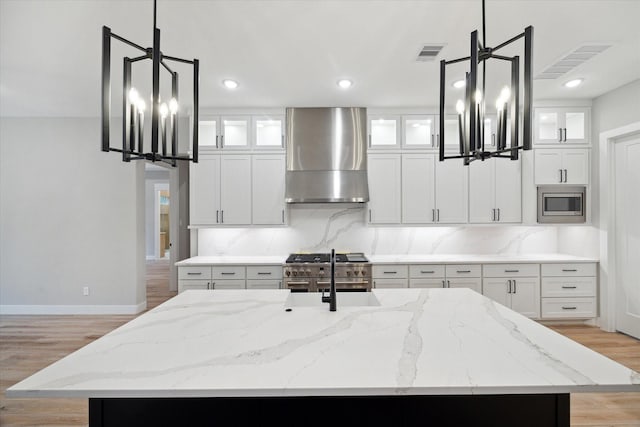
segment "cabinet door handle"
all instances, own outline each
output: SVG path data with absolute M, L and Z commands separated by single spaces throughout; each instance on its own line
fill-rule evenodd
M 431 141 L 431 146 L 434 147 L 435 143 L 435 138 L 434 140 L 435 135 L 433 134 L 430 135 Z
M 505 273 L 517 273 L 520 271 L 516 269 L 517 270 L 505 270 Z
M 577 269 L 562 269 L 563 272 L 577 272 Z
M 500 209 L 498 209 L 500 208 L 496 209 L 497 213 L 497 220 L 499 223 L 500 219 Z
M 578 287 L 576 286 L 562 286 L 562 289 L 575 289 Z
M 511 280 L 507 280 L 507 286 L 508 288 L 507 293 L 510 294 L 512 293 Z
M 492 133 L 491 138 L 491 145 L 494 146 L 496 145 L 496 134 L 494 133 Z
M 567 306 L 569 307 L 562 306 L 562 309 L 565 310 L 574 310 L 578 308 L 574 306 Z
M 219 210 L 216 210 L 216 223 L 220 223 L 219 218 Z
M 496 209 L 494 209 L 496 208 L 492 209 L 492 221 L 495 221 L 496 219 Z
M 224 135 L 221 135 L 220 138 L 220 148 L 224 148 Z
M 458 270 L 455 272 L 460 273 L 469 273 L 472 271 L 470 270 Z
M 561 169 L 559 169 L 560 174 L 560 178 L 559 182 L 562 183 L 563 181 L 563 170 Z
M 558 142 L 562 142 L 562 128 L 558 128 Z
M 223 210 L 219 211 L 221 212 L 220 218 L 221 216 L 221 221 L 219 222 L 224 223 L 224 212 Z
M 567 169 L 564 169 L 565 181 L 563 182 L 567 183 L 568 178 L 568 174 Z
M 233 272 L 221 272 L 221 275 L 234 275 L 237 273 Z
M 368 136 L 368 143 L 369 147 L 372 147 L 372 138 L 370 133 Z
M 442 280 L 442 288 L 446 288 L 446 281 L 444 280 Z
M 439 147 L 440 145 L 440 137 L 438 133 L 436 133 L 436 138 L 435 136 L 436 143 L 436 147 Z
M 439 216 L 439 209 L 436 209 L 436 214 L 437 222 L 438 222 L 440 221 Z
M 450 288 L 450 281 L 448 280 L 446 281 L 447 285 L 447 288 Z
M 423 274 L 433 274 L 436 272 L 434 271 L 429 271 L 421 270 L 420 273 Z
M 219 135 L 216 135 L 215 145 L 217 149 L 218 147 L 219 149 Z
M 517 292 L 517 284 L 516 280 L 511 281 L 513 282 L 513 294 L 516 294 Z
M 212 290 L 215 289 L 215 282 L 211 282 L 209 290 L 210 289 Z
M 270 275 L 273 273 L 269 272 L 259 272 L 256 274 L 261 275 Z
M 284 148 L 285 144 L 285 136 L 283 135 L 281 135 L 281 147 Z
M 283 208 L 282 213 L 282 222 L 284 225 L 285 221 L 285 213 Z
M 563 139 L 565 143 L 567 140 L 567 128 L 564 128 L 564 139 Z
M 435 209 L 432 209 L 432 222 L 436 222 L 435 217 Z
M 372 212 L 370 208 L 369 211 L 369 222 L 372 222 Z
M 187 275 L 200 275 L 203 273 L 199 272 L 188 272 Z
M 397 271 L 383 271 L 383 274 L 397 274 Z

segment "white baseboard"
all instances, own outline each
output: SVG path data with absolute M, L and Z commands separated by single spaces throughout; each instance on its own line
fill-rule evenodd
M 137 314 L 147 309 L 147 304 L 146 300 L 136 305 L 0 305 L 0 315 L 81 315 L 124 314 Z

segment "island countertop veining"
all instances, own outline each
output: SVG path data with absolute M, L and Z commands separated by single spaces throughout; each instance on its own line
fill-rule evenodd
M 379 301 L 379 306 L 343 307 L 338 294 L 338 312 L 330 312 L 326 306 L 285 308 L 290 292 L 285 290 L 187 291 L 146 313 L 8 389 L 8 397 L 224 397 L 281 396 L 419 395 L 447 395 L 640 391 L 639 374 L 540 325 L 468 289 L 383 289 L 372 292 Z

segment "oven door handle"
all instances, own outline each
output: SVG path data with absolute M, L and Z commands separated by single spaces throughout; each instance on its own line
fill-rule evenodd
M 363 280 L 365 281 L 335 281 L 336 286 L 337 285 L 368 285 L 370 281 Z M 331 281 L 317 281 L 318 286 L 319 285 L 330 285 Z
M 285 283 L 287 284 L 285 285 L 290 286 L 303 286 L 308 285 L 311 283 L 308 281 L 302 281 L 294 282 L 290 281 Z

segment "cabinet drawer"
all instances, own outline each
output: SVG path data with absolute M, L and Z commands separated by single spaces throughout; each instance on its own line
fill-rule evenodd
M 212 283 L 208 280 L 178 280 L 178 293 L 188 290 L 205 290 L 210 289 Z
M 373 288 L 408 288 L 408 279 L 374 279 L 373 284 Z
M 478 278 L 471 278 L 467 279 L 463 278 L 459 278 L 455 279 L 446 281 L 446 286 L 449 288 L 468 288 L 473 290 L 479 293 L 482 293 L 482 279 Z
M 459 278 L 468 277 L 481 277 L 481 264 L 467 264 L 469 265 L 462 264 L 459 265 L 446 265 L 446 277 L 449 278 L 461 277 Z
M 542 298 L 542 319 L 565 318 L 592 318 L 597 316 L 597 305 L 595 297 L 589 297 L 585 298 Z
M 245 266 L 214 266 L 212 270 L 212 276 L 214 280 L 219 279 L 245 279 Z
M 246 285 L 245 280 L 213 280 L 212 283 L 212 289 L 216 290 L 227 289 L 245 289 Z
M 246 289 L 281 289 L 281 280 L 246 280 Z
M 596 277 L 577 277 L 573 278 L 551 277 L 542 277 L 542 297 L 592 297 L 596 296 Z
M 563 263 L 561 264 L 542 264 L 542 276 L 549 276 L 564 277 L 569 276 L 596 276 L 596 263 Z
M 539 277 L 539 264 L 486 264 L 483 266 L 484 270 L 483 277 Z
M 444 288 L 445 284 L 445 279 L 417 279 L 411 278 L 409 281 L 409 288 Z
M 374 278 L 408 278 L 408 269 L 407 265 L 384 264 L 386 265 L 373 265 L 372 272 Z
M 212 270 L 211 266 L 182 266 L 178 268 L 178 277 L 180 280 L 187 279 L 185 280 L 198 279 L 211 279 L 212 275 Z
M 432 265 L 427 264 L 423 265 L 409 265 L 409 278 L 434 278 L 445 277 L 445 265 Z
M 275 265 L 268 265 L 264 266 L 246 266 L 246 275 L 247 279 L 255 279 L 259 280 L 266 279 L 272 279 L 277 280 L 282 279 L 282 275 L 283 269 L 281 265 L 273 266 Z

